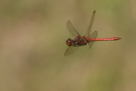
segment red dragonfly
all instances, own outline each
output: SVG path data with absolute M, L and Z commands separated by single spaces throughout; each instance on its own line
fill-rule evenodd
M 66 40 L 66 45 L 69 46 L 69 47 L 64 54 L 64 56 L 70 55 L 72 53 L 80 46 L 83 46 L 87 44 L 89 45 L 89 48 L 91 48 L 94 42 L 97 41 L 113 41 L 121 39 L 122 38 L 117 37 L 107 38 L 97 38 L 97 31 L 94 31 L 90 36 L 90 33 L 93 23 L 96 12 L 97 11 L 94 11 L 90 20 L 90 22 L 86 32 L 85 32 L 84 36 L 81 36 L 76 30 L 72 24 L 71 21 L 67 21 L 67 25 L 69 32 L 76 38 L 72 39 L 70 38 Z

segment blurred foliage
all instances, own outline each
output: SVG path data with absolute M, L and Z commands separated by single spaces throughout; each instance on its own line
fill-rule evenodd
M 136 85 L 136 56 L 135 58 L 136 50 L 136 41 L 135 43 L 136 35 L 136 25 L 135 27 L 136 22 L 135 1 L 133 0 L 66 0 L 68 1 L 60 0 L 1 0 L 0 3 L 0 73 L 1 71 L 0 80 L 0 91 L 136 91 L 135 83 Z M 118 41 L 108 42 L 95 42 L 90 51 L 88 47 L 89 46 L 81 47 L 74 53 L 69 56 L 65 57 L 63 56 L 65 51 L 68 47 L 66 46 L 65 41 L 67 38 L 72 37 L 69 33 L 66 26 L 66 22 L 70 20 L 81 35 L 84 34 L 90 19 L 91 15 L 94 10 L 96 10 L 96 15 L 92 30 L 93 31 L 97 30 L 99 35 L 98 36 L 99 38 L 104 37 L 121 37 L 122 39 Z

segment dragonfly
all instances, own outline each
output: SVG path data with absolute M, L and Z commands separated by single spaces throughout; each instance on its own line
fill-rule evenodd
M 81 36 L 74 27 L 72 23 L 70 22 L 72 21 L 67 21 L 67 23 L 66 24 L 68 29 L 71 34 L 72 35 L 76 38 L 70 39 L 72 38 L 68 38 L 66 41 L 66 44 L 68 47 L 64 54 L 64 56 L 67 56 L 73 53 L 77 50 L 78 47 L 87 45 L 88 44 L 89 45 L 89 49 L 90 49 L 95 41 L 114 41 L 122 39 L 119 37 L 104 38 L 97 38 L 98 33 L 96 32 L 98 31 L 94 31 L 90 36 L 90 33 L 94 20 L 96 12 L 95 10 L 94 10 L 89 23 L 87 30 L 84 35 L 85 36 Z

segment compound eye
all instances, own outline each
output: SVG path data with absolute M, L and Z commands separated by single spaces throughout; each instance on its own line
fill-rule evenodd
M 66 42 L 67 45 L 70 46 L 71 46 L 72 42 L 71 44 L 71 39 L 69 38 Z

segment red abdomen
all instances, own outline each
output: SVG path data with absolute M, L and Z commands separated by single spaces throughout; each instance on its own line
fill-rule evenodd
M 87 39 L 89 42 L 94 41 L 113 41 L 121 39 L 122 38 L 117 37 L 113 37 L 111 38 L 87 38 Z

